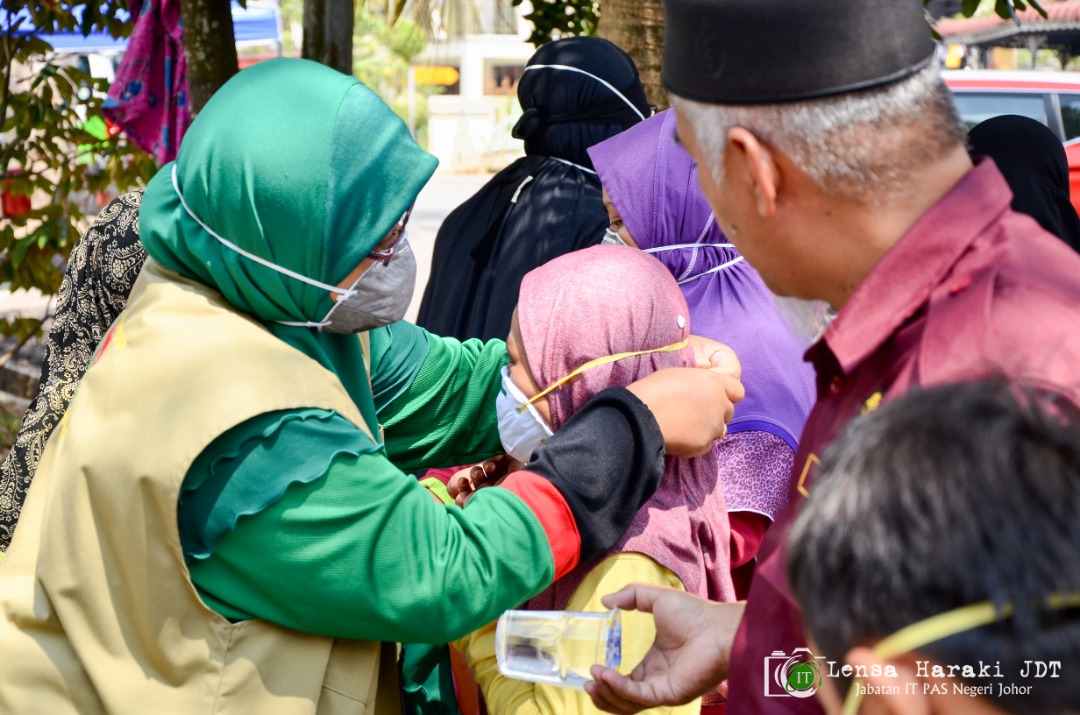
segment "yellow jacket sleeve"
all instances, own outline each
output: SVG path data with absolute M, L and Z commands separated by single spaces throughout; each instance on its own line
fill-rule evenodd
M 505 678 L 498 672 L 495 650 L 495 622 L 455 642 L 454 646 L 463 652 L 481 687 L 489 712 L 501 715 L 579 715 L 599 713 L 585 692 Z M 567 610 L 600 612 L 607 610 L 601 603 L 601 597 L 619 590 L 630 583 L 641 583 L 685 589 L 677 575 L 641 553 L 628 552 L 611 555 L 597 564 L 574 593 L 567 606 Z M 636 612 L 622 612 L 622 664 L 618 671 L 628 673 L 642 660 L 656 638 L 652 615 Z M 701 700 L 696 700 L 686 705 L 652 709 L 644 712 L 654 715 L 695 715 L 700 712 Z

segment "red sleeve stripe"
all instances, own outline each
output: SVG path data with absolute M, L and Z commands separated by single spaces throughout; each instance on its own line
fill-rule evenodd
M 568 505 L 560 492 L 548 480 L 527 471 L 520 470 L 509 474 L 500 486 L 508 490 L 524 501 L 538 518 L 546 534 L 553 557 L 556 581 L 577 566 L 580 557 L 581 539 L 576 522 Z

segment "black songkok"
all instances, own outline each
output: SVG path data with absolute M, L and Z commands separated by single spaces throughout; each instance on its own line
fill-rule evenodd
M 923 68 L 934 58 L 935 46 L 919 0 L 665 0 L 665 48 L 662 78 L 667 89 L 677 96 L 705 103 L 742 105 L 785 102 L 825 97 L 887 84 L 908 77 Z

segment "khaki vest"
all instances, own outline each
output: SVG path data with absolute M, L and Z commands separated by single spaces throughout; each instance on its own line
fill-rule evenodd
M 120 316 L 45 450 L 10 550 L 0 568 L 0 714 L 9 715 L 139 714 L 379 715 L 401 712 L 394 646 L 313 636 L 256 620 L 232 624 L 203 604 L 189 578 L 178 537 L 177 504 L 182 481 L 194 459 L 219 435 L 252 417 L 269 411 L 308 407 L 332 409 L 368 432 L 359 413 L 335 375 L 227 306 L 219 294 L 149 261 L 135 284 L 127 309 Z

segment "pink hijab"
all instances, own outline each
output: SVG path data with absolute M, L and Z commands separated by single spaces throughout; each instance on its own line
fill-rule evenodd
M 678 285 L 662 264 L 639 250 L 623 246 L 599 245 L 561 256 L 528 273 L 522 283 L 517 311 L 525 356 L 537 384 L 543 389 L 592 359 L 618 353 L 661 348 L 684 340 L 689 334 L 689 310 Z M 735 601 L 729 566 L 729 523 L 715 458 L 688 459 L 666 458 L 665 472 L 659 489 L 634 518 L 627 532 L 609 553 L 634 552 L 645 554 L 677 575 L 689 592 L 718 601 Z M 609 387 L 626 385 L 661 368 L 694 365 L 693 351 L 688 347 L 678 351 L 650 353 L 593 367 L 548 395 L 553 429 L 557 430 L 591 397 Z M 581 565 L 529 602 L 530 609 L 562 609 L 595 563 Z

